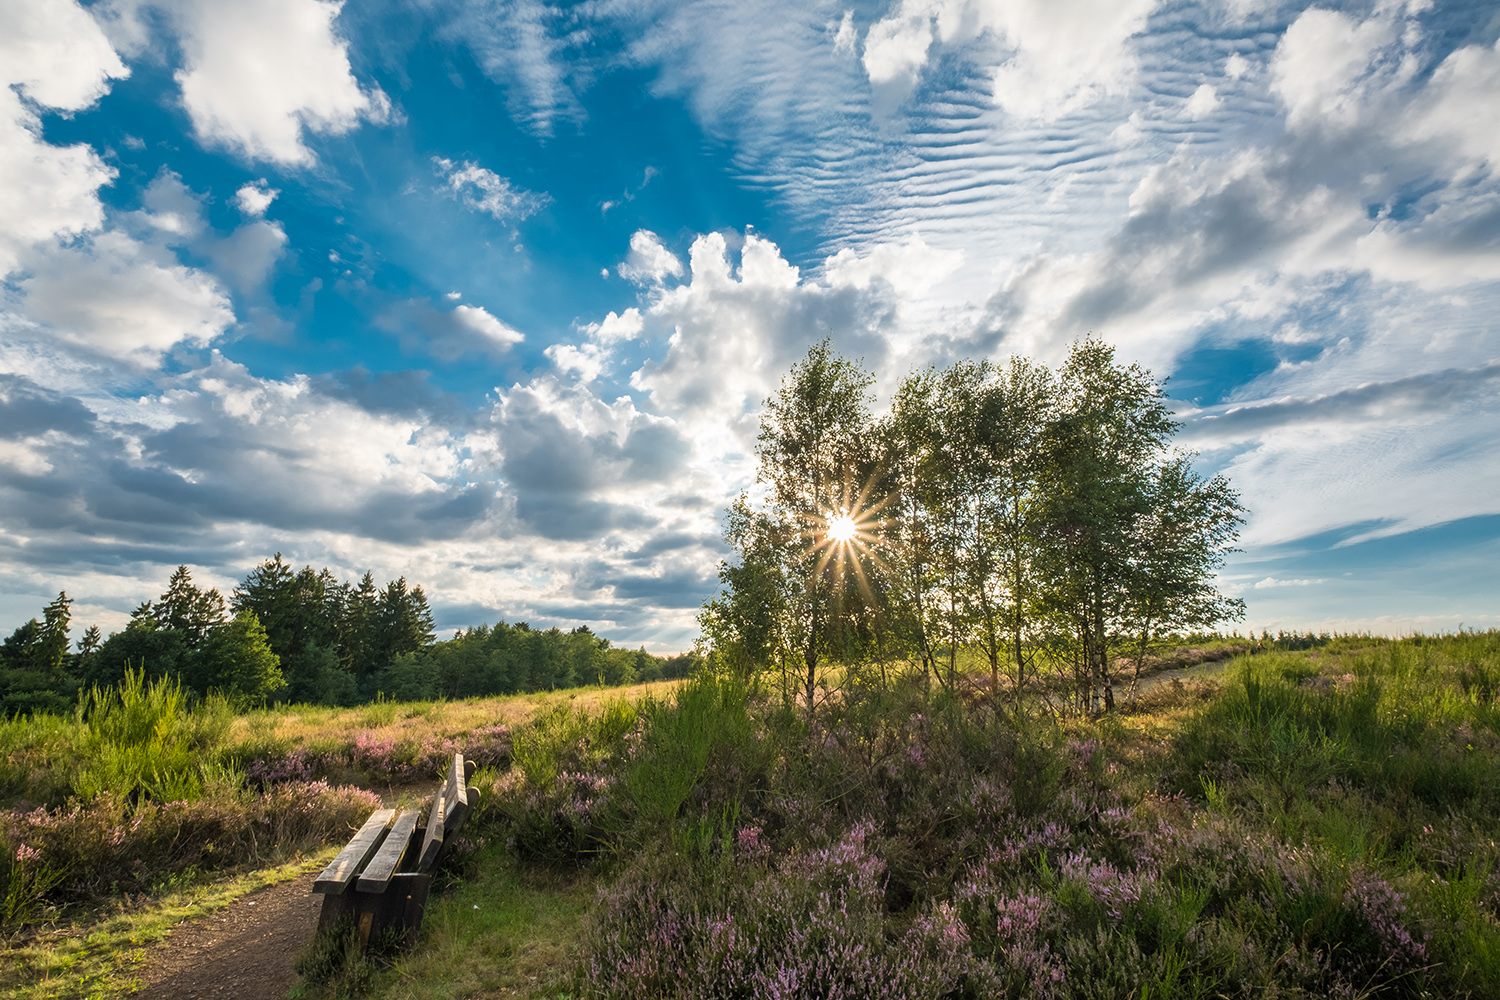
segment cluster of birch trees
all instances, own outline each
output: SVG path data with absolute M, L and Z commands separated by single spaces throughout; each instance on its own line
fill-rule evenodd
M 1162 636 L 1243 617 L 1243 602 L 1219 593 L 1214 578 L 1243 521 L 1243 507 L 1226 479 L 1195 474 L 1190 455 L 1170 447 L 1177 428 L 1161 384 L 1140 366 L 1117 363 L 1111 346 L 1092 338 L 1076 344 L 1058 370 L 1021 357 L 1004 364 L 968 361 L 912 373 L 901 383 L 884 415 L 872 414 L 874 375 L 822 342 L 788 373 L 760 421 L 758 489 L 730 506 L 726 536 L 737 555 L 721 565 L 722 590 L 700 612 L 703 643 L 720 667 L 742 673 L 771 669 L 795 680 L 811 711 L 820 667 L 828 663 L 891 668 L 905 663 L 950 686 L 960 683 L 961 661 L 984 663 L 993 695 L 1020 700 L 1045 674 L 1061 708 L 1082 712 L 1112 707 L 1115 664 L 1125 655 L 1139 661 Z

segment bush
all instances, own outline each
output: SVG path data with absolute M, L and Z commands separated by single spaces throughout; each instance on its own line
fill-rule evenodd
M 377 795 L 363 790 L 316 782 L 280 784 L 262 794 L 226 789 L 196 801 L 131 804 L 112 792 L 104 792 L 86 805 L 75 800 L 65 807 L 0 813 L 0 851 L 11 858 L 23 853 L 42 870 L 63 873 L 45 897 L 61 904 L 89 902 L 119 892 L 146 892 L 171 875 L 269 863 L 347 836 L 380 804 Z

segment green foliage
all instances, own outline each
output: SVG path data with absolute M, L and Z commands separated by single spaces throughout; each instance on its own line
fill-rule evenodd
M 247 608 L 239 611 L 231 622 L 209 631 L 199 651 L 199 661 L 205 673 L 198 677 L 196 687 L 221 693 L 237 701 L 248 703 L 263 702 L 285 685 L 278 657 L 270 648 L 265 630 L 253 611 Z
M 1058 707 L 1075 715 L 1112 708 L 1114 659 L 1129 649 L 1139 664 L 1166 634 L 1242 617 L 1243 602 L 1218 593 L 1214 578 L 1242 523 L 1243 509 L 1226 479 L 1197 477 L 1189 456 L 1169 448 L 1176 429 L 1161 384 L 1138 366 L 1121 364 L 1102 340 L 1077 342 L 1058 372 L 1020 358 L 1003 367 L 968 360 L 911 374 L 899 384 L 888 416 L 875 422 L 868 413 L 870 373 L 819 343 L 791 369 L 763 414 L 757 450 L 767 499 L 756 507 L 743 496 L 730 507 L 725 535 L 738 556 L 720 566 L 721 593 L 706 602 L 699 617 L 705 647 L 717 669 L 742 676 L 779 664 L 786 693 L 794 671 L 808 712 L 814 709 L 819 665 L 910 662 L 956 691 L 960 663 L 972 650 L 988 668 L 991 697 L 1000 702 L 1003 681 L 1016 704 L 1044 664 L 1055 666 L 1069 691 Z M 854 521 L 854 537 L 840 539 L 829 529 L 844 517 Z
M 676 690 L 671 701 L 646 700 L 639 709 L 645 722 L 643 751 L 625 774 L 625 787 L 642 821 L 648 825 L 663 825 L 672 822 L 705 773 L 711 752 L 717 747 L 742 747 L 751 740 L 752 723 L 746 709 L 748 691 L 743 680 L 701 673 Z
M 143 670 L 128 671 L 119 688 L 92 688 L 77 715 L 84 728 L 72 787 L 74 793 L 85 802 L 107 791 L 126 797 L 146 796 L 159 803 L 200 798 L 208 786 L 237 786 L 240 776 L 221 765 L 214 753 L 222 743 L 234 716 L 226 700 L 214 695 L 191 707 L 179 682 L 161 678 L 147 681 Z
M 88 804 L 75 802 L 58 809 L 0 813 L 0 849 L 15 857 L 23 845 L 38 858 L 37 872 L 66 873 L 47 890 L 46 899 L 58 905 L 90 904 L 125 891 L 134 894 L 158 892 L 164 884 L 256 864 L 279 863 L 296 854 L 348 836 L 379 804 L 379 798 L 366 790 L 297 781 L 256 792 L 219 785 L 194 802 L 134 803 L 107 791 Z
M 319 928 L 311 940 L 298 953 L 293 962 L 294 969 L 308 985 L 325 988 L 327 996 L 334 1000 L 355 1000 L 368 992 L 379 963 L 393 955 L 396 949 L 393 942 L 374 942 L 369 953 L 359 942 L 359 927 L 352 921 L 346 919 Z
M 615 648 L 583 626 L 571 631 L 533 629 L 526 623 L 508 624 L 502 621 L 492 626 L 480 625 L 421 651 L 400 658 L 377 676 L 378 689 L 387 695 L 404 699 L 442 697 L 454 699 L 553 690 L 588 685 L 617 685 L 686 676 L 700 659 L 692 654 L 664 659 L 640 650 Z
M 1316 810 L 1320 800 L 1340 788 L 1381 792 L 1403 802 L 1420 802 L 1433 809 L 1471 815 L 1500 807 L 1500 766 L 1491 750 L 1500 747 L 1500 713 L 1474 689 L 1473 678 L 1500 666 L 1500 636 L 1491 634 L 1455 636 L 1439 644 L 1420 637 L 1401 641 L 1361 640 L 1365 647 L 1344 655 L 1345 672 L 1330 676 L 1302 655 L 1272 652 L 1243 660 L 1220 698 L 1182 729 L 1167 780 L 1185 792 L 1197 793 L 1203 775 L 1243 776 L 1260 797 L 1257 808 L 1268 809 L 1295 827 L 1304 821 L 1296 807 L 1304 802 Z
M 1500 633 L 1390 642 L 1359 637 L 1324 644 L 1312 653 L 1267 652 L 1243 659 L 1215 698 L 1162 689 L 1184 720 L 1168 747 L 1144 746 L 1125 721 L 1081 722 L 993 712 L 954 693 L 909 682 L 850 681 L 812 716 L 781 700 L 725 695 L 724 678 L 695 680 L 673 701 L 645 705 L 621 752 L 593 754 L 589 773 L 577 755 L 556 767 L 547 797 L 528 782 L 502 785 L 483 824 L 498 824 L 522 859 L 610 858 L 578 975 L 600 997 L 770 995 L 793 982 L 820 996 L 913 995 L 926 989 L 947 997 L 1500 996 L 1500 884 L 1493 830 L 1500 817 L 1500 737 L 1493 700 L 1476 694 L 1500 661 Z M 554 729 L 557 746 L 578 745 L 576 730 Z
M 3 891 L 0 891 L 0 933 L 10 932 L 30 922 L 41 908 L 46 897 L 65 877 L 67 871 L 50 868 L 39 851 L 22 842 L 9 856 Z

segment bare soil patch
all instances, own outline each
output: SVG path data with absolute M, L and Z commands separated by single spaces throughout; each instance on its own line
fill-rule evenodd
M 148 953 L 141 975 L 144 984 L 137 996 L 150 1000 L 267 1000 L 286 996 L 298 978 L 292 967 L 296 954 L 315 933 L 322 898 L 311 891 L 316 872 L 310 871 L 297 878 L 244 895 L 215 913 L 182 923 Z

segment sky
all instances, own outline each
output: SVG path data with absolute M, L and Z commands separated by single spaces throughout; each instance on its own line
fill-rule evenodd
M 757 414 L 792 364 L 824 337 L 876 373 L 877 409 L 909 371 L 958 359 L 1026 355 L 1054 365 L 1090 333 L 1163 378 L 1200 473 L 1226 475 L 1250 513 L 1219 583 L 1248 604 L 1243 628 L 1432 632 L 1500 624 L 1500 2 L 1303 3 L 1256 0 L 1017 0 L 452 2 L 285 0 L 0 0 L 0 628 L 8 632 L 66 589 L 78 624 L 114 630 L 182 564 L 226 593 L 265 557 L 424 585 L 442 631 L 498 620 L 589 627 L 619 643 L 668 653 L 692 646 L 696 609 L 715 589 L 725 503 L 754 484 Z

